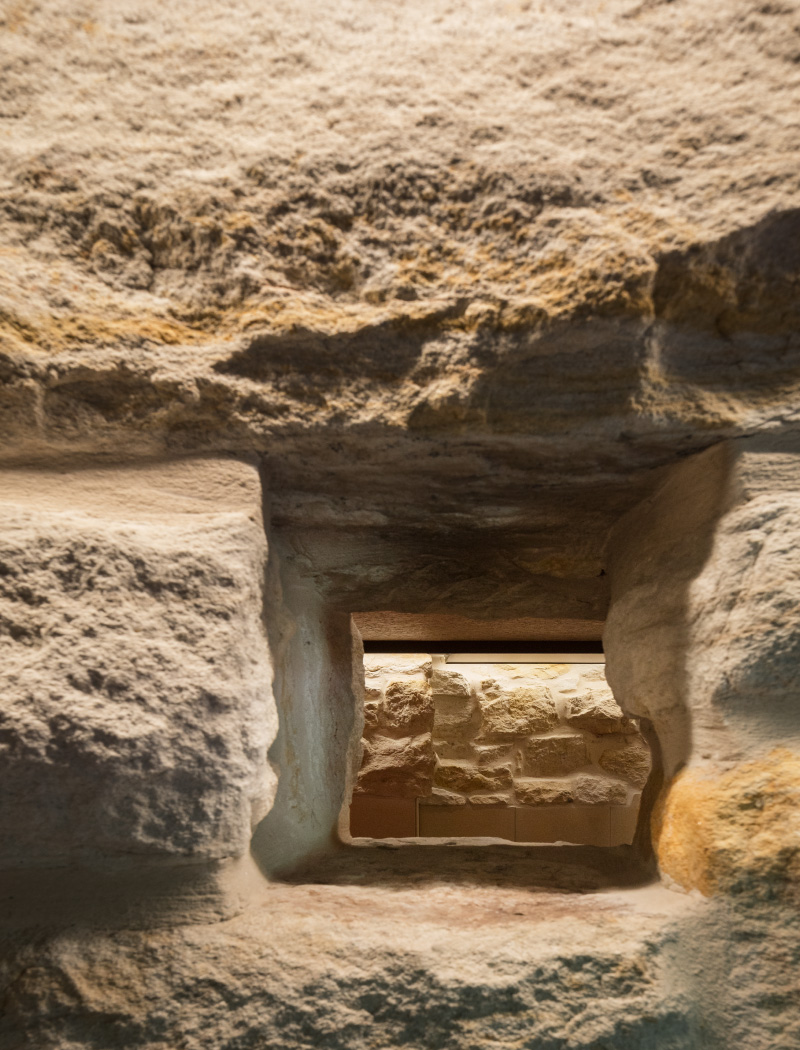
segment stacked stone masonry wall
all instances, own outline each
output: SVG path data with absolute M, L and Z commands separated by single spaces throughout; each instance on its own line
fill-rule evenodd
M 623 716 L 606 682 L 603 664 L 477 664 L 445 665 L 442 657 L 425 654 L 368 654 L 365 658 L 365 719 L 361 768 L 354 795 L 401 799 L 419 798 L 421 805 L 488 807 L 609 806 L 636 807 L 651 767 L 650 750 L 642 737 L 637 721 Z

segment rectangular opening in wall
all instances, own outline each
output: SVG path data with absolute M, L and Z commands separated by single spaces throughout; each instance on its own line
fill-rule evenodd
M 627 718 L 618 707 L 605 678 L 603 654 L 599 643 L 478 643 L 437 642 L 417 650 L 417 644 L 365 642 L 365 701 L 361 764 L 350 805 L 350 832 L 355 838 L 452 839 L 487 839 L 540 844 L 567 843 L 607 847 L 632 843 L 642 794 L 651 766 L 650 752 L 636 720 Z

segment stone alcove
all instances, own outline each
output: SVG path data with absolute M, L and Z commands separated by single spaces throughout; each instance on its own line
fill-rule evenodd
M 565 842 L 606 846 L 632 843 L 641 797 L 651 769 L 650 751 L 635 720 L 623 717 L 605 680 L 602 652 L 556 652 L 569 646 L 532 646 L 534 651 L 501 653 L 473 652 L 406 652 L 402 643 L 369 642 L 365 644 L 365 694 L 361 765 L 350 802 L 350 834 L 356 838 L 487 838 L 516 842 Z M 506 650 L 525 647 L 506 643 Z

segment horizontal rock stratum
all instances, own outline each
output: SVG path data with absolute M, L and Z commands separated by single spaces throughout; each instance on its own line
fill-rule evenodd
M 365 0 L 219 3 L 10 0 L 0 14 L 0 1049 L 270 1049 L 789 1050 L 800 1045 L 797 980 L 800 537 L 800 10 L 795 0 Z M 460 807 L 458 749 L 440 766 L 433 744 L 494 718 L 494 733 L 475 752 L 476 807 L 488 811 L 509 786 L 502 744 L 534 700 L 547 738 L 591 737 L 603 773 L 643 792 L 633 847 L 354 843 L 343 821 L 356 782 Z M 517 702 L 487 679 L 479 712 L 459 674 L 396 658 L 403 687 L 385 694 L 365 677 L 359 625 L 379 624 L 416 654 L 449 639 L 537 642 L 604 642 L 608 683 L 552 705 L 545 676 Z M 526 805 L 566 807 L 597 789 L 564 742 L 531 749 L 516 774 Z M 435 711 L 426 691 L 433 675 L 448 699 Z

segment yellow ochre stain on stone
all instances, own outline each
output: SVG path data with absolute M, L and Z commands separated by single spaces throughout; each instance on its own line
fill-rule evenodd
M 696 889 L 707 896 L 719 893 L 758 892 L 784 897 L 797 896 L 800 877 L 800 755 L 786 749 L 777 749 L 761 760 L 746 763 L 720 775 L 691 769 L 680 772 L 663 791 L 652 817 L 653 842 L 662 872 L 688 890 Z

